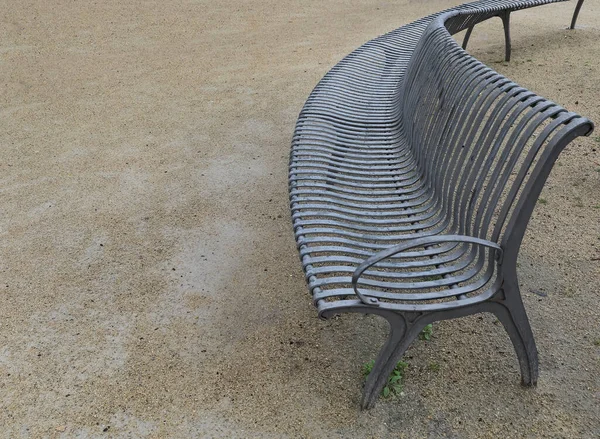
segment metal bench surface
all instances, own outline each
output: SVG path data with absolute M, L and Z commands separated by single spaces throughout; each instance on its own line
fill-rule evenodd
M 519 248 L 535 203 L 558 155 L 573 138 L 592 133 L 593 123 L 522 87 L 473 58 L 453 40 L 452 35 L 502 13 L 553 2 L 484 0 L 459 6 L 416 21 L 366 43 L 335 66 L 314 89 L 299 116 L 293 138 L 290 165 L 290 196 L 293 225 L 307 283 L 320 317 L 326 318 L 341 312 L 375 313 L 390 321 L 390 334 L 365 385 L 362 408 L 371 408 L 399 358 L 424 327 L 431 322 L 482 312 L 493 312 L 505 326 L 519 358 L 523 384 L 534 385 L 537 380 L 537 350 L 518 288 L 516 265 Z

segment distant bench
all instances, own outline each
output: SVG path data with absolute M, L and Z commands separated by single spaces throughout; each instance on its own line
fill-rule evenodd
M 483 312 L 493 312 L 504 325 L 513 343 L 520 363 L 523 385 L 535 385 L 538 374 L 538 361 L 535 343 L 520 295 L 516 267 L 519 248 L 536 201 L 559 153 L 576 137 L 591 134 L 594 125 L 587 119 L 568 111 L 503 77 L 465 52 L 450 36 L 488 19 L 512 11 L 542 4 L 548 1 L 484 1 L 463 5 L 416 21 L 369 42 L 346 57 L 325 76 L 310 95 L 298 119 L 292 144 L 289 185 L 293 226 L 306 279 L 320 317 L 327 318 L 342 312 L 377 314 L 390 323 L 390 333 L 367 380 L 361 406 L 372 407 L 392 370 L 414 338 L 431 322 Z
M 499 12 L 495 16 L 500 18 L 503 23 L 505 38 L 505 61 L 510 61 L 511 55 L 510 19 L 510 14 L 515 9 L 508 8 Z M 571 22 L 570 29 L 574 29 L 576 25 L 577 19 L 584 0 L 578 0 Z M 466 48 L 476 22 L 473 25 L 469 26 L 463 40 L 462 48 L 466 50 Z M 551 3 L 554 1 L 546 1 L 544 2 L 538 2 L 535 6 Z

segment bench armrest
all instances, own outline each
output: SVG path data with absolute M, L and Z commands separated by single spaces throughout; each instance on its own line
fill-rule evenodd
M 368 269 L 377 263 L 392 256 L 410 249 L 417 247 L 447 242 L 469 243 L 491 248 L 496 251 L 496 260 L 501 261 L 503 254 L 503 250 L 497 243 L 483 239 L 464 235 L 438 235 L 419 238 L 409 240 L 403 243 L 392 246 L 373 255 L 361 263 L 354 272 L 352 278 L 352 286 L 356 295 L 365 305 L 378 306 L 380 302 L 376 298 L 366 296 L 359 292 L 357 284 L 361 275 Z

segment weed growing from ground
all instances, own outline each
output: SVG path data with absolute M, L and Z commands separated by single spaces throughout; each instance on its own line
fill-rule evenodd
M 420 335 L 419 334 L 420 339 L 428 341 L 430 340 L 433 332 L 433 326 L 432 324 L 428 324 L 422 331 Z
M 408 367 L 408 363 L 401 361 L 399 361 L 396 366 L 389 378 L 386 385 L 383 389 L 381 394 L 385 399 L 392 395 L 397 396 L 402 392 L 403 386 L 404 373 Z M 363 365 L 363 374 L 365 378 L 370 374 L 376 361 L 372 360 Z
M 386 385 L 383 389 L 381 395 L 385 398 L 392 396 L 399 396 L 403 389 L 404 374 L 409 364 L 403 361 L 399 361 L 389 377 Z M 423 330 L 419 336 L 423 340 L 430 340 L 433 332 L 433 324 L 428 324 Z M 375 364 L 375 360 L 371 360 L 363 365 L 363 374 L 366 379 L 372 371 Z M 433 371 L 438 371 L 440 367 L 438 363 L 430 363 L 429 369 Z

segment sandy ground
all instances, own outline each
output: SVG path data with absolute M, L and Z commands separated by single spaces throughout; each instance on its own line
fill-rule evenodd
M 561 157 L 542 195 L 547 202 L 537 208 L 519 259 L 522 288 L 540 351 L 541 377 L 537 389 L 521 389 L 516 358 L 502 328 L 488 315 L 435 324 L 432 341 L 416 343 L 405 357 L 409 364 L 403 397 L 381 401 L 373 411 L 358 412 L 363 363 L 373 358 L 386 333 L 383 323 L 370 317 L 348 316 L 327 322 L 319 321 L 306 291 L 290 225 L 287 197 L 287 165 L 290 140 L 297 114 L 313 86 L 341 57 L 371 38 L 427 14 L 454 5 L 455 1 L 144 1 L 3 1 L 0 10 L 0 117 L 0 437 L 86 437 L 359 438 L 600 437 L 600 136 L 576 140 Z M 528 88 L 600 123 L 600 0 L 586 0 L 577 31 L 565 31 L 574 3 L 553 5 L 513 14 L 513 62 L 504 64 L 500 19 L 476 27 L 469 49 L 475 56 Z

